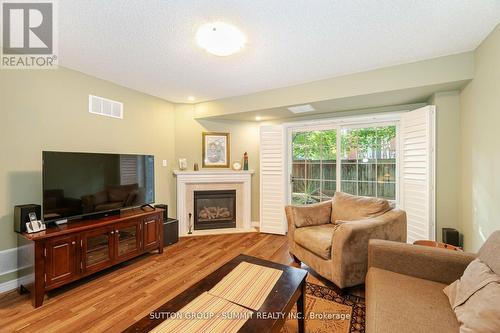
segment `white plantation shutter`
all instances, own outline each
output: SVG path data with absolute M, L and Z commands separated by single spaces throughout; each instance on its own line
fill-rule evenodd
M 133 155 L 120 155 L 120 184 L 122 185 L 133 184 L 138 183 L 138 165 L 137 156 Z
M 408 232 L 407 239 L 408 243 L 412 243 L 416 240 L 423 239 L 435 240 L 435 218 L 434 169 L 435 158 L 434 154 L 435 126 L 435 106 L 428 106 L 406 113 L 402 116 L 401 127 L 402 169 L 401 173 L 402 177 L 402 208 L 406 211 L 407 215 Z
M 268 233 L 281 234 L 286 234 L 286 227 L 284 210 L 285 202 L 285 192 L 284 175 L 286 169 L 284 163 L 285 159 L 284 130 L 282 126 L 261 126 L 260 129 L 260 231 Z

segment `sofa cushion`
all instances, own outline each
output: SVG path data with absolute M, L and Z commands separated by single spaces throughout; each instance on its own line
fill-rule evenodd
M 332 207 L 331 222 L 336 224 L 336 221 L 353 221 L 376 217 L 383 214 L 391 209 L 388 201 L 384 199 L 367 197 L 356 196 L 341 192 L 336 192 L 332 201 Z
M 366 332 L 373 332 L 452 332 L 459 332 L 459 324 L 446 296 L 442 291 L 446 284 L 425 280 L 372 267 L 368 272 L 366 282 L 366 300 L 367 304 L 366 321 Z
M 333 236 L 337 226 L 329 223 L 327 224 L 300 228 L 295 230 L 294 237 L 295 242 L 301 246 L 314 253 L 322 258 L 327 260 L 331 258 L 331 251 Z
M 457 318 L 461 325 L 461 332 L 500 332 L 500 276 L 496 274 L 485 264 L 479 259 L 475 259 L 468 266 L 464 272 L 463 276 L 444 289 L 444 293 L 448 296 L 451 307 L 455 312 Z
M 297 228 L 305 227 L 309 226 L 320 225 L 330 223 L 330 219 L 331 215 L 332 205 L 330 201 L 324 202 L 302 206 L 292 206 L 292 211 L 294 223 Z

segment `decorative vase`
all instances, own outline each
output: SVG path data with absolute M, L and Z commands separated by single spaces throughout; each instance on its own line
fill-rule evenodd
M 248 159 L 248 155 L 246 151 L 244 154 L 244 161 L 243 170 L 249 170 Z

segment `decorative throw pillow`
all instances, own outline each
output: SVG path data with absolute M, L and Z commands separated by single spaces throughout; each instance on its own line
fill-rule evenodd
M 332 201 L 332 206 L 331 223 L 339 223 L 336 221 L 352 221 L 365 219 L 379 216 L 390 210 L 391 208 L 388 201 L 384 199 L 356 196 L 341 192 L 336 192 Z
M 500 276 L 496 274 L 484 263 L 480 259 L 476 259 L 469 264 L 461 278 L 443 289 L 444 293 L 448 296 L 450 304 L 456 315 L 458 320 L 461 325 L 460 330 L 461 333 L 484 332 L 500 332 Z
M 332 206 L 330 201 L 324 202 L 302 206 L 292 207 L 292 211 L 294 223 L 297 228 L 309 226 L 319 225 L 326 224 L 330 223 L 330 218 L 331 214 Z

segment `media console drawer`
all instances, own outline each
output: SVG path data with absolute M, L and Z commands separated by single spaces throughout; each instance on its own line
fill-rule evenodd
M 158 209 L 147 211 L 135 209 L 121 213 L 122 215 L 92 220 L 80 220 L 70 222 L 66 225 L 51 228 L 35 234 L 21 233 L 21 237 L 34 243 L 34 270 L 35 280 L 33 285 L 23 287 L 31 292 L 33 307 L 42 306 L 44 297 L 46 291 L 51 290 L 145 253 L 158 249 L 159 254 L 163 252 L 163 231 L 161 218 L 162 210 Z

